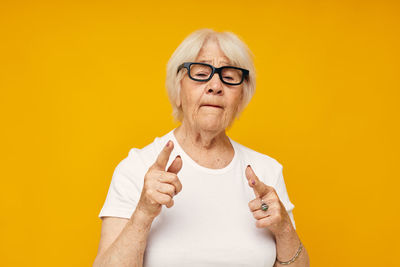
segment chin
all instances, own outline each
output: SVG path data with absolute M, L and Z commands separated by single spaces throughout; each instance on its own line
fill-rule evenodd
M 203 118 L 205 119 L 200 119 L 197 124 L 200 129 L 207 131 L 211 131 L 215 132 L 223 130 L 225 130 L 225 125 L 219 120 L 208 118 Z

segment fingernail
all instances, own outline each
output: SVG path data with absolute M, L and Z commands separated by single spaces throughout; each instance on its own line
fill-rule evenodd
M 177 155 L 177 158 L 181 158 L 181 156 L 179 155 Z
M 171 142 L 170 140 L 169 140 L 166 145 L 166 147 L 169 147 Z
M 247 165 L 247 167 L 252 167 L 249 165 Z
M 255 181 L 253 179 L 251 183 L 253 184 L 251 185 L 255 185 Z

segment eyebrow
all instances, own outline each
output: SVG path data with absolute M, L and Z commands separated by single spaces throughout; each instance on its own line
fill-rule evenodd
M 204 63 L 208 63 L 208 64 L 212 63 L 211 60 L 206 60 L 202 59 L 204 60 L 200 60 L 197 62 Z M 231 64 L 229 62 L 225 61 L 221 61 L 221 63 L 228 65 Z

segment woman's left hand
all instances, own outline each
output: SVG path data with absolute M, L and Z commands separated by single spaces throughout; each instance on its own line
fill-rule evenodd
M 252 212 L 255 219 L 257 219 L 256 226 L 259 228 L 267 228 L 276 236 L 284 235 L 286 233 L 294 229 L 289 216 L 284 206 L 280 200 L 274 188 L 265 184 L 258 179 L 250 165 L 246 169 L 245 173 L 249 183 L 249 186 L 252 187 L 257 198 L 249 202 L 249 207 Z M 268 209 L 265 211 L 261 210 L 262 201 L 268 205 Z

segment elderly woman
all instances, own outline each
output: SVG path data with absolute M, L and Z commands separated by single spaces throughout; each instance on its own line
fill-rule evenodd
M 115 169 L 105 203 L 99 215 L 102 220 L 101 240 L 94 266 L 144 266 L 148 267 L 185 266 L 252 266 L 309 266 L 309 257 L 296 232 L 292 211 L 294 206 L 289 199 L 282 174 L 282 165 L 274 159 L 237 143 L 226 135 L 226 131 L 249 102 L 254 92 L 255 84 L 254 68 L 248 47 L 235 35 L 227 32 L 220 33 L 207 29 L 194 32 L 186 38 L 172 55 L 167 68 L 167 87 L 174 117 L 181 122 L 180 126 L 159 137 L 142 149 L 133 148 Z

